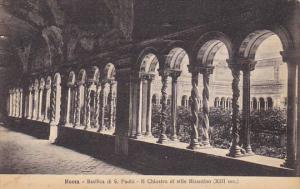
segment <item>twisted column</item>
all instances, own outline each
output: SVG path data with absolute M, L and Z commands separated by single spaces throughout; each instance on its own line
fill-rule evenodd
M 192 85 L 191 95 L 190 102 L 191 112 L 192 116 L 191 121 L 192 126 L 191 130 L 190 143 L 188 147 L 190 149 L 196 149 L 200 148 L 199 139 L 198 129 L 199 125 L 199 115 L 200 101 L 200 97 L 198 89 L 198 80 L 199 72 L 193 70 L 190 67 L 190 70 L 192 70 Z
M 101 84 L 101 90 L 100 95 L 101 93 L 100 97 L 101 96 L 101 120 L 100 124 L 101 123 L 99 128 L 98 131 L 100 132 L 104 132 L 106 130 L 105 121 L 105 84 L 107 83 L 103 82 Z
M 113 92 L 113 88 L 115 84 L 115 81 L 111 81 L 110 84 L 109 98 L 110 106 L 110 117 L 109 130 L 112 130 L 114 127 L 114 103 Z
M 80 105 L 81 107 L 80 98 L 80 92 L 81 94 L 80 89 L 82 84 L 80 83 L 78 83 L 77 88 L 76 100 L 75 102 L 76 104 L 75 113 L 76 111 L 75 116 L 75 122 L 74 127 L 79 127 L 80 125 L 81 109 Z
M 49 121 L 48 116 L 48 109 L 50 105 L 50 102 L 49 102 L 51 94 L 51 86 L 46 86 L 46 100 L 45 98 L 46 102 L 44 116 L 44 120 L 42 121 L 47 122 Z
M 211 66 L 200 67 L 200 72 L 203 76 L 203 84 L 202 101 L 203 107 L 202 105 L 203 113 L 203 118 L 201 126 L 202 130 L 202 135 L 203 133 L 202 140 L 202 145 L 208 147 L 210 146 L 209 135 L 209 130 L 210 126 L 209 121 L 209 99 L 210 95 L 209 86 L 210 74 L 212 74 L 215 67 Z M 223 103 L 223 106 L 225 106 L 225 100 Z
M 178 130 L 177 125 L 177 80 L 181 73 L 181 71 L 173 71 L 170 75 L 172 78 L 172 100 L 171 109 L 172 125 L 172 129 L 171 138 L 169 138 L 173 141 L 178 141 L 177 130 Z
M 91 101 L 91 84 L 88 84 L 87 87 L 87 92 L 85 97 L 87 98 L 85 98 L 86 104 L 86 124 L 85 129 L 88 128 L 92 127 L 91 126 L 91 122 L 90 117 L 91 117 L 91 113 L 90 109 L 91 109 L 90 105 Z
M 99 116 L 100 112 L 100 100 L 101 86 L 98 85 L 97 88 L 95 95 L 96 93 L 96 99 L 95 106 L 96 104 L 95 119 L 94 117 L 95 121 L 95 127 L 99 129 L 99 120 L 100 114 Z
M 55 126 L 57 124 L 56 121 L 56 100 L 57 92 L 56 85 L 52 84 L 52 87 L 50 95 L 50 125 Z
M 168 139 L 166 135 L 166 125 L 167 115 L 167 100 L 168 96 L 167 91 L 168 82 L 169 72 L 165 70 L 161 70 L 160 73 L 162 81 L 162 86 L 161 90 L 162 96 L 161 103 L 162 107 L 161 112 L 160 132 L 159 140 L 157 142 L 161 144 L 167 141 Z
M 238 101 L 240 96 L 239 84 L 240 80 L 240 68 L 238 64 L 237 64 L 231 63 L 233 64 L 229 64 L 229 66 L 231 70 L 233 78 L 232 85 L 233 94 L 232 103 L 233 112 L 232 113 L 232 141 L 228 156 L 233 157 L 237 157 L 242 156 L 242 153 L 243 151 L 239 145 L 240 140 L 239 131 L 240 127 L 239 118 L 239 105 Z

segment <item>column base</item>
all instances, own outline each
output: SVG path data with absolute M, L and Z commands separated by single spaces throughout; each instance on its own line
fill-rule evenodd
M 50 123 L 50 128 L 49 141 L 52 145 L 53 144 L 58 142 L 58 128 L 57 124 L 53 123 Z
M 174 142 L 178 142 L 179 140 L 177 135 L 172 135 L 170 138 L 170 140 Z
M 245 150 L 245 155 L 248 156 L 252 156 L 256 154 L 252 151 L 252 150 L 251 146 L 248 146 L 244 148 Z
M 139 139 L 143 138 L 143 135 L 139 133 L 140 134 L 136 134 L 134 137 L 134 139 Z
M 167 142 L 168 140 L 168 139 L 166 135 L 167 134 L 161 134 L 157 142 L 157 143 L 162 144 Z
M 201 149 L 200 142 L 199 144 L 198 139 L 191 139 L 190 144 L 187 148 L 188 149 L 194 150 L 197 149 Z
M 286 159 L 284 163 L 280 165 L 282 166 L 280 167 L 284 167 L 292 169 L 296 169 L 296 163 L 294 162 L 290 162 Z
M 246 153 L 245 150 L 240 147 L 241 146 L 235 145 L 237 146 L 231 146 L 229 150 L 229 153 L 225 155 L 227 156 L 235 158 L 240 157 L 244 157 Z

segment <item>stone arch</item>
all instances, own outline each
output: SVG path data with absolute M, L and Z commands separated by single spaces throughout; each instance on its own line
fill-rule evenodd
M 145 48 L 140 54 L 137 60 L 137 64 L 139 72 L 146 73 L 153 72 L 157 71 L 155 69 L 157 66 L 158 60 L 157 56 L 158 52 L 155 48 L 151 47 L 147 47 L 149 48 Z
M 233 46 L 231 41 L 229 37 L 227 37 L 224 33 L 217 31 L 212 31 L 206 33 L 201 36 L 200 37 L 195 44 L 192 51 L 192 58 L 196 59 L 193 62 L 197 63 L 195 64 L 206 65 L 211 65 L 213 64 L 213 60 L 216 54 L 220 48 L 224 45 L 226 46 L 229 55 L 229 59 L 232 59 L 233 55 Z
M 252 100 L 253 105 L 251 106 L 253 106 L 253 110 L 257 110 L 258 108 L 258 102 L 256 97 L 253 97 Z
M 90 83 L 95 83 L 96 85 L 99 81 L 100 77 L 100 71 L 98 67 L 97 66 L 93 66 L 92 68 L 88 70 L 87 77 L 87 78 Z
M 104 72 L 103 70 L 104 74 L 103 75 L 105 80 L 115 80 L 115 76 L 116 72 L 114 64 L 110 63 L 108 63 L 104 68 Z
M 267 97 L 267 101 L 268 107 L 266 108 L 271 109 L 274 107 L 274 102 L 272 97 Z
M 85 69 L 81 69 L 78 74 L 78 78 L 77 83 L 80 84 L 84 84 L 85 83 L 87 78 L 86 74 L 86 70 Z
M 253 60 L 255 59 L 255 55 L 258 48 L 266 39 L 273 35 L 277 35 L 281 41 L 284 50 L 288 50 L 294 46 L 290 35 L 286 29 L 281 26 L 276 26 L 276 27 L 268 29 L 255 30 L 255 31 L 247 35 L 247 36 L 242 42 L 239 49 L 239 55 L 240 57 L 249 59 Z

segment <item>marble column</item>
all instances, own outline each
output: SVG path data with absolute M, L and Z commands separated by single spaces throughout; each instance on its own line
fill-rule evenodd
M 240 129 L 239 116 L 240 109 L 239 105 L 240 91 L 239 87 L 240 77 L 240 66 L 238 62 L 227 62 L 229 63 L 229 67 L 231 70 L 233 78 L 232 85 L 233 94 L 232 103 L 232 109 L 233 107 L 232 114 L 232 140 L 228 156 L 233 157 L 238 157 L 243 155 L 242 152 L 242 150 L 239 144 L 240 142 L 239 127 Z
M 72 112 L 71 111 L 71 92 L 72 88 L 71 90 L 72 86 L 70 85 L 66 86 L 68 87 L 67 94 L 67 104 L 66 117 L 65 126 L 70 126 L 70 116 L 73 116 L 69 114 Z
M 140 79 L 138 91 L 139 95 L 138 97 L 139 101 L 138 106 L 138 120 L 136 130 L 135 138 L 138 139 L 142 137 L 142 111 L 143 113 L 142 109 L 143 97 L 142 99 L 143 95 L 143 83 L 145 79 L 142 75 L 140 78 Z
M 101 85 L 98 84 L 97 87 L 97 89 L 95 93 L 96 97 L 96 103 L 95 101 L 96 106 L 95 117 L 95 127 L 99 129 L 100 125 L 99 125 L 100 109 L 100 102 L 101 104 L 100 99 L 100 95 L 102 90 L 101 89 Z
M 39 99 L 38 114 L 38 120 L 41 121 L 43 120 L 42 111 L 43 96 L 43 94 L 44 88 L 40 88 L 39 91 Z
M 192 74 L 192 82 L 191 80 L 192 85 L 191 96 L 189 104 L 190 103 L 192 117 L 191 118 L 191 137 L 189 146 L 186 148 L 192 149 L 196 149 L 200 148 L 199 137 L 198 131 L 199 125 L 199 108 L 200 97 L 198 87 L 198 80 L 199 74 L 198 70 L 196 71 L 195 72 L 195 68 L 189 67 L 189 70 Z
M 37 120 L 38 106 L 38 90 L 37 86 L 34 87 L 34 91 L 33 106 L 33 114 L 32 118 L 33 120 Z
M 172 91 L 171 108 L 172 128 L 171 132 L 172 131 L 170 139 L 173 141 L 178 141 L 177 130 L 178 132 L 177 123 L 177 95 L 178 91 L 177 84 L 178 77 L 181 75 L 181 71 L 180 71 L 175 70 L 171 72 L 170 75 L 172 79 Z
M 295 168 L 296 166 L 296 142 L 297 114 L 297 100 L 296 96 L 297 88 L 297 65 L 299 61 L 299 59 L 297 58 L 299 54 L 295 52 L 282 52 L 283 60 L 283 61 L 287 63 L 288 73 L 288 86 L 287 97 L 288 101 L 287 108 L 287 155 L 285 165 L 290 168 Z
M 100 126 L 98 130 L 98 132 L 102 132 L 106 131 L 105 120 L 105 89 L 106 83 L 104 80 L 101 84 L 101 94 L 100 92 L 101 96 L 100 94 L 101 98 L 101 109 Z
M 78 83 L 77 85 L 77 89 L 76 102 L 75 100 L 76 105 L 75 114 L 76 114 L 75 118 L 75 122 L 74 127 L 80 127 L 81 123 L 80 124 L 81 114 L 81 98 L 80 100 L 81 96 L 81 86 L 83 85 L 82 83 Z
M 210 126 L 209 121 L 209 100 L 210 94 L 209 87 L 210 75 L 213 74 L 214 67 L 207 65 L 209 66 L 200 67 L 200 72 L 203 76 L 203 90 L 202 94 L 203 108 L 202 106 L 203 112 L 203 119 L 201 125 L 203 137 L 202 135 L 202 145 L 206 147 L 208 147 L 210 146 L 209 135 L 209 130 Z M 225 100 L 223 100 L 223 104 L 222 105 L 224 109 L 225 107 Z
M 114 128 L 114 96 L 113 91 L 115 83 L 116 85 L 115 81 L 110 81 L 110 87 L 109 96 L 110 116 L 109 126 L 109 130 L 113 130 Z
M 31 119 L 32 119 L 32 100 L 33 102 L 32 97 L 32 89 L 33 91 L 32 87 L 29 87 L 29 94 L 28 109 L 28 117 L 26 118 Z
M 91 87 L 92 83 L 89 83 L 86 87 L 86 92 L 87 90 L 85 98 L 86 110 L 85 115 L 86 113 L 86 122 L 85 129 L 90 128 L 91 126 L 91 106 L 90 108 L 91 100 Z
M 167 128 L 166 122 L 168 114 L 167 113 L 167 103 L 168 95 L 167 91 L 168 83 L 169 71 L 167 70 L 159 70 L 159 73 L 161 77 L 162 81 L 162 86 L 161 91 L 162 95 L 161 104 L 162 105 L 161 112 L 160 132 L 160 134 L 159 138 L 157 142 L 161 144 L 165 143 L 168 139 L 166 133 L 166 126 Z
M 13 109 L 12 108 L 12 100 L 13 100 L 12 96 L 12 92 L 13 91 L 9 90 L 9 116 L 12 116 Z
M 254 154 L 251 147 L 250 137 L 251 137 L 250 117 L 251 110 L 250 103 L 251 85 L 250 80 L 251 74 L 249 73 L 255 69 L 256 62 L 252 60 L 241 60 L 240 63 L 242 67 L 243 75 L 243 103 L 242 114 L 243 126 L 242 130 L 243 134 L 242 143 L 247 155 L 251 155 Z
M 153 137 L 152 132 L 152 91 L 153 93 L 152 88 L 152 82 L 155 76 L 156 75 L 148 75 L 148 82 L 147 99 L 147 120 L 146 131 L 145 136 L 148 137 Z
M 19 89 L 16 89 L 16 93 L 14 94 L 16 94 L 15 105 L 15 117 L 18 118 L 19 116 L 19 102 L 20 104 L 19 98 L 20 94 L 19 96 Z
M 23 89 L 20 89 L 20 107 L 19 111 L 20 113 L 19 117 L 22 118 L 23 118 L 23 100 L 24 102 L 23 93 Z
M 45 98 L 46 103 L 45 104 L 44 117 L 43 121 L 45 122 L 49 122 L 48 114 L 48 110 L 50 106 L 51 86 L 47 86 L 45 87 L 46 91 L 46 100 Z

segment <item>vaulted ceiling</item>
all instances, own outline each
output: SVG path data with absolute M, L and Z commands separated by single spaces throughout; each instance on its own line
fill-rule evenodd
M 280 3 L 287 0 L 270 0 L 262 2 L 261 0 L 188 0 L 190 1 L 182 0 L 0 0 L 0 54 L 1 58 L 0 67 L 9 66 L 9 55 L 18 55 L 13 57 L 20 63 L 19 67 L 24 70 L 29 69 L 28 61 L 32 62 L 33 66 L 39 67 L 38 63 L 44 60 L 46 65 L 51 66 L 52 62 L 43 59 L 53 58 L 59 59 L 63 57 L 67 60 L 71 60 L 79 56 L 100 50 L 104 48 L 116 46 L 121 43 L 151 38 L 185 29 L 194 26 L 200 25 L 217 20 L 222 18 L 229 17 L 239 20 L 247 20 L 247 18 L 243 18 L 243 12 L 256 12 L 252 15 L 266 19 L 271 14 L 274 18 L 274 13 L 279 8 L 283 8 Z M 53 47 L 48 54 L 44 52 L 47 45 Z M 58 54 L 58 56 L 53 57 L 53 54 Z M 30 56 L 34 50 L 36 53 Z

